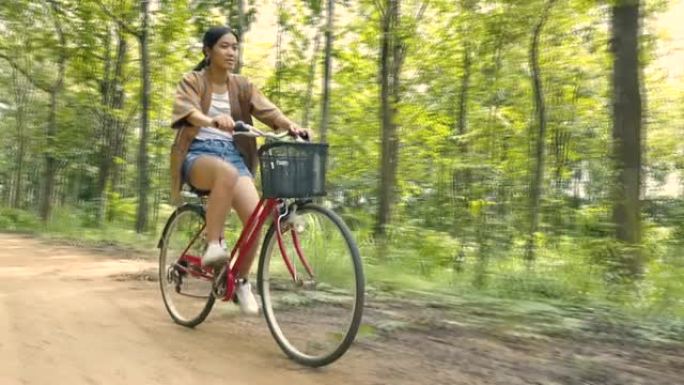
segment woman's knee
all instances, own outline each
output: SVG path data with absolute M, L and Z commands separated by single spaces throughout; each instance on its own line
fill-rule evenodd
M 220 159 L 212 156 L 199 156 L 189 170 L 189 182 L 196 188 L 202 190 L 227 189 L 232 189 L 236 183 L 238 174 L 237 170 Z
M 240 177 L 235 188 L 235 193 L 233 203 L 234 208 L 240 217 L 240 219 L 244 222 L 249 218 L 254 210 L 257 206 L 259 201 L 259 195 L 255 187 L 251 178 L 245 177 Z
M 234 189 L 239 177 L 239 174 L 236 168 L 228 164 L 224 164 L 223 166 L 218 168 L 215 175 L 214 182 L 214 188 L 225 190 L 232 192 Z

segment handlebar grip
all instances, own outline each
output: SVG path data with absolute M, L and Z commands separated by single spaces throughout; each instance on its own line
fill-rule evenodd
M 237 121 L 236 123 L 235 121 L 234 132 L 250 132 L 249 126 L 245 123 L 241 121 Z
M 305 141 L 309 142 L 310 140 L 310 136 L 308 131 L 302 131 L 298 136 Z

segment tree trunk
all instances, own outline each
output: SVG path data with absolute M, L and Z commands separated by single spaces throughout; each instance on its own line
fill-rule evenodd
M 317 61 L 318 61 L 320 45 L 320 29 L 316 34 L 314 38 L 314 44 L 313 49 L 307 82 L 307 87 L 305 97 L 303 114 L 302 119 L 302 123 L 303 127 L 308 127 L 310 118 L 311 107 L 311 103 L 313 98 L 313 92 Z M 322 136 L 324 132 L 321 128 L 321 141 L 325 142 Z
M 463 72 L 459 94 L 459 102 L 457 120 L 457 127 L 456 127 L 458 135 L 465 135 L 467 131 L 467 113 L 468 95 L 471 73 L 471 63 L 472 65 L 470 43 L 466 40 L 464 44 L 463 60 L 462 65 Z M 466 142 L 463 139 L 460 143 L 460 150 L 465 154 L 469 150 Z M 465 39 L 469 38 L 464 36 Z
M 113 86 L 111 76 L 111 29 L 107 27 L 104 39 L 105 55 L 104 71 L 100 85 L 101 103 L 104 110 L 101 114 L 100 146 L 98 176 L 95 188 L 95 195 L 97 202 L 97 207 L 95 216 L 95 220 L 98 225 L 102 224 L 104 219 L 107 202 L 106 201 L 106 184 L 109 177 L 111 153 L 111 143 L 110 138 L 112 127 L 112 115 L 110 109 L 110 103 Z
M 494 63 L 493 72 L 488 85 L 491 93 L 496 95 L 493 101 L 493 105 L 489 107 L 488 119 L 487 120 L 488 131 L 486 135 L 489 137 L 488 153 L 488 157 L 493 164 L 501 164 L 505 162 L 507 157 L 507 142 L 506 138 L 509 134 L 506 132 L 501 132 L 496 123 L 496 116 L 501 105 L 501 99 L 498 95 L 500 74 L 502 66 L 502 59 L 504 48 L 504 37 L 506 32 L 501 27 L 496 30 L 492 54 L 492 62 Z M 497 184 L 496 190 L 497 214 L 500 218 L 504 218 L 509 210 L 508 203 L 509 201 L 508 197 L 511 193 L 507 187 L 505 181 L 505 175 Z
M 102 197 L 106 203 L 106 188 L 108 182 L 113 186 L 117 180 L 119 166 L 115 162 L 115 157 L 120 156 L 125 136 L 127 123 L 121 117 L 124 106 L 125 99 L 124 84 L 124 70 L 127 51 L 128 46 L 123 31 L 118 31 L 117 55 L 114 67 L 114 75 L 110 83 L 108 100 L 109 104 L 107 108 L 108 123 L 106 136 L 107 140 L 106 161 L 106 171 L 102 186 Z
M 40 211 L 39 209 L 41 219 L 44 223 L 48 221 L 51 214 L 52 204 L 52 200 L 55 184 L 57 168 L 57 160 L 52 151 L 55 147 L 56 136 L 58 131 L 57 122 L 57 105 L 63 86 L 66 67 L 67 54 L 66 51 L 66 38 L 62 28 L 61 22 L 57 14 L 57 7 L 54 3 L 50 3 L 55 30 L 58 36 L 60 46 L 59 50 L 57 79 L 50 89 L 50 103 L 47 126 L 47 137 L 46 146 L 47 150 L 44 156 L 45 165 L 43 181 L 43 189 L 41 198 Z
M 332 67 L 333 30 L 334 16 L 334 0 L 327 0 L 327 14 L 325 34 L 325 51 L 324 66 L 323 89 L 323 95 L 321 117 L 321 122 L 320 133 L 322 142 L 326 142 L 329 122 L 330 96 L 330 87 Z
M 136 232 L 141 233 L 145 231 L 147 227 L 148 217 L 148 199 L 149 185 L 147 144 L 148 140 L 149 120 L 150 88 L 148 46 L 148 25 L 149 11 L 148 13 L 149 0 L 141 0 L 141 4 L 142 24 L 139 39 L 141 62 L 141 73 L 142 91 L 141 100 L 142 104 L 141 127 L 138 160 L 138 168 L 139 172 L 138 177 L 138 203 L 136 223 Z
M 535 235 L 538 230 L 540 209 L 544 176 L 545 150 L 545 143 L 547 124 L 545 103 L 541 78 L 539 62 L 539 39 L 545 23 L 548 17 L 555 0 L 549 0 L 537 24 L 534 29 L 530 49 L 530 65 L 532 69 L 532 84 L 534 92 L 534 98 L 535 110 L 537 117 L 537 128 L 535 148 L 535 167 L 531 183 L 530 202 L 530 225 L 525 255 L 525 259 L 530 262 L 534 260 L 535 256 Z
M 26 151 L 26 141 L 25 126 L 27 109 L 30 104 L 31 85 L 25 81 L 21 81 L 21 75 L 18 70 L 13 69 L 14 100 L 16 107 L 16 115 L 15 115 L 17 146 L 15 172 L 11 195 L 12 199 L 11 206 L 14 208 L 21 208 L 23 199 L 23 174 Z
M 461 239 L 461 246 L 454 258 L 453 263 L 454 271 L 459 272 L 463 271 L 463 265 L 465 261 L 465 241 L 466 235 L 464 229 L 468 227 L 467 220 L 470 197 L 470 184 L 471 176 L 469 170 L 456 169 L 453 173 L 453 190 L 456 194 L 465 197 L 458 207 L 454 225 Z M 469 38 L 464 32 L 464 48 L 461 66 L 463 73 L 461 79 L 459 94 L 459 101 L 457 111 L 455 132 L 461 137 L 458 144 L 459 153 L 458 156 L 464 160 L 468 160 L 468 144 L 463 136 L 467 133 L 467 114 L 468 94 L 471 75 L 471 64 L 472 66 Z M 459 184 L 462 186 L 461 193 L 457 193 Z
M 553 138 L 554 160 L 555 160 L 553 182 L 556 201 L 553 208 L 553 232 L 556 238 L 567 232 L 567 227 L 568 220 L 573 220 L 564 213 L 563 208 L 567 206 L 566 194 L 564 191 L 567 187 L 568 178 L 566 172 L 569 166 L 569 158 L 572 138 L 570 129 L 576 120 L 577 106 L 582 79 L 579 76 L 575 78 L 575 85 L 570 106 L 570 115 L 561 119 L 565 121 L 571 122 L 569 127 L 564 124 L 557 124 L 554 131 Z M 563 92 L 560 88 L 557 89 L 558 103 L 564 103 Z
M 112 170 L 111 182 L 115 192 L 116 190 L 122 197 L 127 195 L 126 171 L 127 169 L 126 165 L 129 163 L 127 159 L 127 150 L 126 143 L 127 134 L 130 124 L 129 120 L 119 120 L 117 131 L 119 135 L 116 144 L 115 158 L 122 160 L 119 162 L 114 162 Z
M 568 166 L 568 161 L 570 144 L 571 134 L 567 127 L 560 126 L 555 129 L 554 142 L 555 169 L 554 176 L 554 184 L 558 195 L 562 193 L 564 180 L 563 173 Z M 581 79 L 577 78 L 573 92 L 571 108 L 571 113 L 567 120 L 573 123 L 576 119 L 577 111 L 577 104 L 580 89 Z
M 237 0 L 238 16 L 238 25 L 237 30 L 239 41 L 238 60 L 235 69 L 235 73 L 240 74 L 243 66 L 243 52 L 244 46 L 243 41 L 246 25 L 245 17 L 244 0 Z
M 19 139 L 17 154 L 16 159 L 16 167 L 15 182 L 13 186 L 14 190 L 12 204 L 13 208 L 22 208 L 23 188 L 22 182 L 23 180 L 23 169 L 25 157 L 25 146 L 26 139 L 22 134 Z
M 121 160 L 120 162 L 114 162 L 112 170 L 112 176 L 111 178 L 114 189 L 123 197 L 129 196 L 129 183 L 127 183 L 127 166 L 130 162 L 128 155 L 127 140 L 127 133 L 137 114 L 138 108 L 139 107 L 135 106 L 128 112 L 128 116 L 124 119 L 119 119 L 117 129 L 118 135 L 115 147 L 116 148 L 115 157 Z M 121 92 L 120 109 L 123 110 L 125 99 L 125 93 L 122 87 Z
M 110 174 L 110 156 L 103 153 L 111 151 L 108 149 L 103 148 L 99 158 L 100 163 L 96 188 L 97 205 L 98 205 L 96 213 L 96 224 L 103 225 L 105 214 L 107 203 L 106 185 Z
M 46 144 L 47 150 L 44 156 L 44 166 L 43 187 L 41 195 L 40 216 L 43 222 L 47 222 L 51 216 L 52 204 L 52 200 L 55 184 L 55 174 L 57 170 L 57 160 L 51 151 L 55 146 L 55 139 L 57 132 L 57 126 L 56 113 L 60 86 L 50 92 L 50 103 L 48 119 L 47 133 L 46 131 L 47 140 Z M 63 73 L 59 75 L 61 80 Z
M 401 42 L 396 32 L 399 26 L 400 0 L 386 0 L 382 22 L 380 81 L 381 81 L 381 118 L 382 122 L 381 151 L 381 161 L 378 211 L 375 232 L 376 236 L 382 237 L 386 236 L 386 226 L 391 222 L 391 210 L 395 194 L 396 180 L 398 144 L 397 127 L 395 120 L 399 98 L 399 78 L 403 53 Z
M 385 0 L 385 13 L 382 18 L 382 28 L 380 57 L 381 115 L 382 131 L 381 142 L 381 161 L 379 195 L 379 203 L 375 233 L 378 236 L 385 236 L 385 228 L 389 221 L 389 214 L 392 191 L 389 185 L 390 174 L 389 169 L 391 168 L 390 159 L 390 141 L 392 137 L 392 132 L 394 128 L 391 118 L 391 109 L 389 97 L 390 93 L 390 79 L 391 51 L 390 46 L 392 42 L 391 34 L 393 25 L 391 17 L 395 2 L 395 0 Z
M 613 93 L 613 150 L 617 181 L 613 191 L 613 219 L 616 229 L 616 238 L 630 246 L 637 246 L 641 240 L 640 208 L 641 168 L 642 147 L 641 142 L 642 107 L 639 78 L 639 0 L 624 0 L 612 8 L 612 36 L 611 45 L 613 56 L 613 75 L 612 79 Z M 638 278 L 643 272 L 643 262 L 639 252 L 634 248 L 633 252 L 626 252 L 621 261 L 622 273 L 632 278 Z
M 277 25 L 276 48 L 276 68 L 275 79 L 276 87 L 274 100 L 277 105 L 280 101 L 281 91 L 281 82 L 283 66 L 282 57 L 282 43 L 284 31 L 283 22 L 283 17 L 282 13 L 285 12 L 283 0 L 279 0 L 277 3 L 277 7 L 278 21 Z

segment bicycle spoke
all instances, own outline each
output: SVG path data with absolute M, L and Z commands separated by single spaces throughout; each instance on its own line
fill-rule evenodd
M 213 275 L 202 268 L 200 256 L 203 252 L 206 245 L 204 234 L 205 223 L 202 209 L 197 206 L 184 206 L 175 212 L 169 222 L 164 233 L 159 262 L 160 284 L 163 299 L 167 309 L 174 321 L 182 325 L 192 327 L 202 322 L 213 306 L 214 298 L 211 293 Z
M 297 211 L 295 222 L 290 230 L 282 232 L 282 251 L 274 229 L 270 230 L 266 237 L 260 263 L 260 284 L 264 312 L 271 331 L 281 347 L 289 356 L 302 363 L 313 366 L 325 365 L 337 359 L 351 344 L 359 325 L 363 301 L 363 275 L 357 249 L 348 230 L 337 216 L 325 209 L 312 205 L 307 205 Z

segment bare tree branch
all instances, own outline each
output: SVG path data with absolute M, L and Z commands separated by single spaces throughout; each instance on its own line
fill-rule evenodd
M 62 86 L 61 80 L 62 76 L 58 76 L 54 83 L 50 84 L 49 82 L 37 79 L 35 75 L 30 73 L 27 69 L 22 66 L 13 58 L 6 54 L 6 48 L 4 49 L 0 49 L 0 59 L 3 59 L 10 64 L 10 66 L 26 77 L 36 88 L 49 93 Z M 58 14 L 63 13 L 59 8 L 58 3 L 53 0 L 46 0 L 52 10 L 52 17 L 55 29 L 58 36 L 60 48 L 59 53 L 59 70 L 62 74 L 64 70 L 64 63 L 67 57 L 66 51 L 66 38 Z
M 7 55 L 2 51 L 0 51 L 0 59 L 4 59 L 11 67 L 18 71 L 23 75 L 37 88 L 41 90 L 46 92 L 50 92 L 52 87 L 48 84 L 38 80 L 30 73 L 23 67 L 18 63 L 11 57 Z
M 122 20 L 118 17 L 101 2 L 97 2 L 103 12 L 107 16 L 118 25 L 123 30 L 139 39 L 141 38 L 141 31 L 131 27 L 126 22 Z
M 48 2 L 52 9 L 52 17 L 53 21 L 58 37 L 60 46 L 59 53 L 59 58 L 58 62 L 59 68 L 59 74 L 55 82 L 52 86 L 51 92 L 55 91 L 63 86 L 63 81 L 65 70 L 65 64 L 67 60 L 67 54 L 66 52 L 67 46 L 65 34 L 60 20 L 58 15 L 60 11 L 57 4 L 53 1 L 49 0 Z
M 386 10 L 382 3 L 381 4 L 381 0 L 373 0 L 374 3 L 376 8 L 380 13 L 381 17 L 384 18 L 385 16 Z
M 424 15 L 425 11 L 426 11 L 428 6 L 430 2 L 430 0 L 425 0 L 421 5 L 415 17 L 416 21 L 416 24 L 418 24 Z

